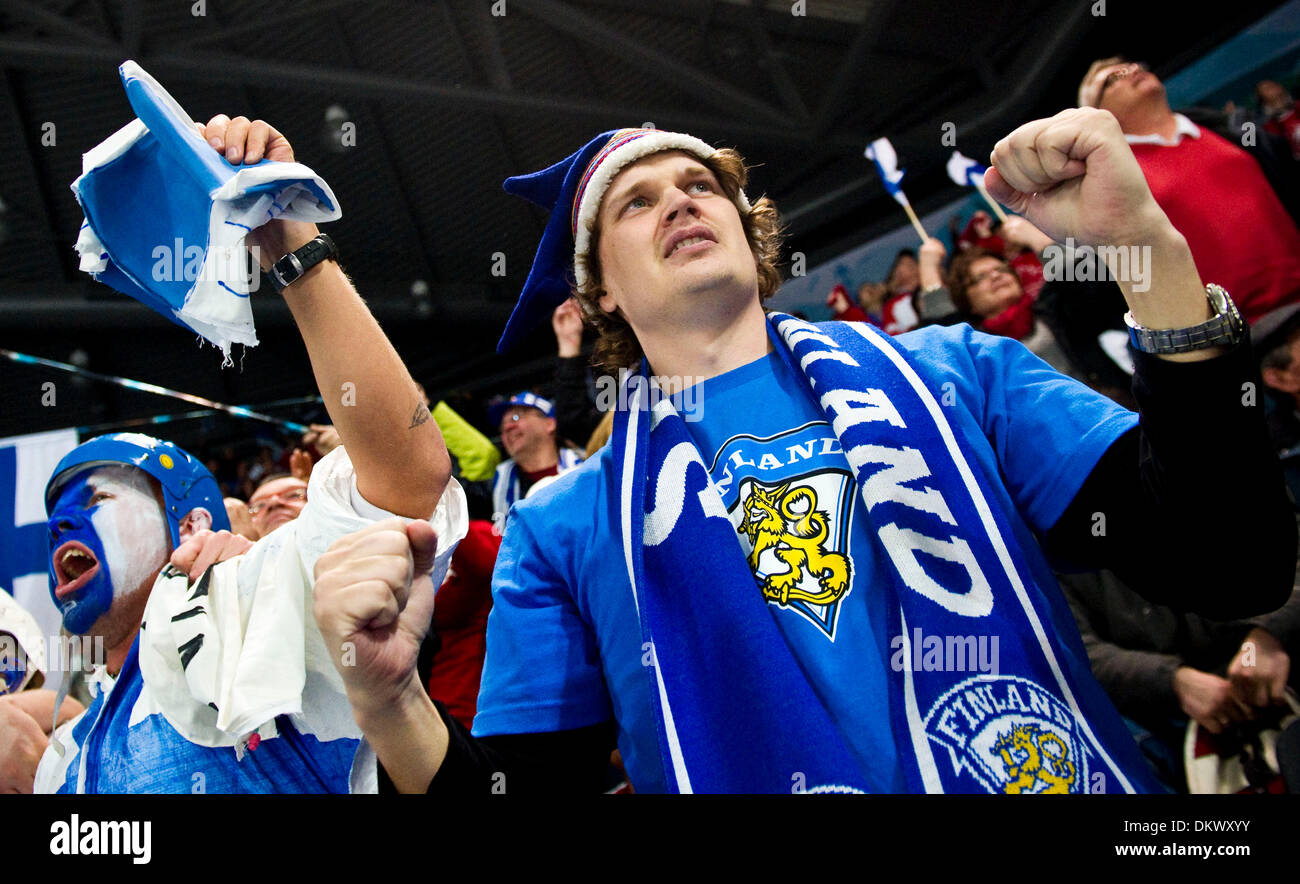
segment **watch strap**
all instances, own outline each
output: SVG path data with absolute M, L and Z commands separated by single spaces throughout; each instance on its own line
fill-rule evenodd
M 284 288 L 293 283 L 318 264 L 330 259 L 337 260 L 339 256 L 338 247 L 329 235 L 322 233 L 298 249 L 283 256 L 268 270 L 268 275 L 278 292 L 283 292 Z

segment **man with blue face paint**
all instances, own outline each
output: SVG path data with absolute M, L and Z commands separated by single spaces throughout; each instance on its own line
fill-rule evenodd
M 101 437 L 80 445 L 59 464 L 46 490 L 52 594 L 69 631 L 104 638 L 105 659 L 90 679 L 95 698 L 85 714 L 57 730 L 36 774 L 35 792 L 94 793 L 375 791 L 376 763 L 354 722 L 330 657 L 341 649 L 327 647 L 310 614 L 312 566 L 333 540 L 390 517 L 430 519 L 438 536 L 432 567 L 439 580 L 468 524 L 463 491 L 450 476 L 449 460 L 439 432 L 402 361 L 337 263 L 338 249 L 311 224 L 275 220 L 248 235 L 264 259 L 276 287 L 295 318 L 331 419 L 343 443 L 314 466 L 308 498 L 298 518 L 230 560 L 186 570 L 167 560 L 185 542 L 229 547 L 228 520 L 218 486 L 201 463 L 174 445 L 134 433 Z M 263 121 L 217 116 L 202 131 L 231 164 L 294 160 L 289 142 Z M 197 562 L 217 559 L 206 545 Z
M 124 433 L 92 439 L 67 455 L 56 468 L 48 487 L 51 593 L 68 631 L 75 635 L 91 634 L 104 636 L 108 664 L 120 666 L 141 619 L 149 590 L 172 550 L 201 529 L 230 530 L 218 484 L 199 461 L 172 444 L 138 434 Z

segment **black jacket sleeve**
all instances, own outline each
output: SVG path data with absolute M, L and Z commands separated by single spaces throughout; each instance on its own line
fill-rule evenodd
M 1292 587 L 1297 551 L 1296 525 L 1279 464 L 1268 438 L 1263 412 L 1262 387 L 1247 340 L 1227 354 L 1197 363 L 1174 363 L 1137 352 L 1133 392 L 1139 408 L 1140 426 L 1119 438 L 1102 457 L 1060 519 L 1046 534 L 1042 546 L 1060 570 L 1111 569 L 1147 600 L 1217 619 L 1234 619 L 1274 610 L 1286 603 Z
M 495 736 L 476 738 L 450 714 L 440 701 L 433 701 L 448 730 L 449 742 L 444 761 L 428 787 L 427 795 L 484 796 L 515 793 L 592 794 L 601 792 L 610 755 L 616 745 L 613 721 L 577 729 L 543 733 Z M 379 768 L 379 794 L 392 794 L 396 791 L 381 764 Z
M 574 357 L 557 357 L 554 384 L 557 430 L 558 436 L 566 438 L 580 446 L 584 447 L 603 415 L 595 406 L 588 392 L 586 372 L 587 358 L 581 355 Z

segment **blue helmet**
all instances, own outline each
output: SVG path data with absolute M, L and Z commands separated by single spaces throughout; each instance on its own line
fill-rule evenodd
M 169 526 L 173 548 L 180 545 L 180 521 L 195 507 L 205 508 L 212 517 L 212 530 L 229 530 L 230 526 L 221 491 L 214 477 L 199 460 L 172 443 L 137 433 L 118 433 L 97 437 L 81 444 L 59 461 L 46 487 L 45 496 L 47 515 L 51 515 L 63 487 L 78 474 L 94 467 L 111 464 L 123 464 L 138 468 L 158 480 L 163 490 L 165 515 Z

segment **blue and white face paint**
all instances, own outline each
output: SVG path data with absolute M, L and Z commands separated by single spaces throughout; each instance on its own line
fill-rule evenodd
M 0 632 L 0 696 L 17 693 L 25 687 L 32 673 L 25 650 L 20 646 L 15 636 L 7 632 Z
M 169 529 L 146 473 L 128 466 L 101 466 L 78 475 L 64 487 L 47 523 L 50 532 L 52 596 L 70 633 L 83 635 L 119 600 L 139 590 L 142 583 L 168 560 Z

